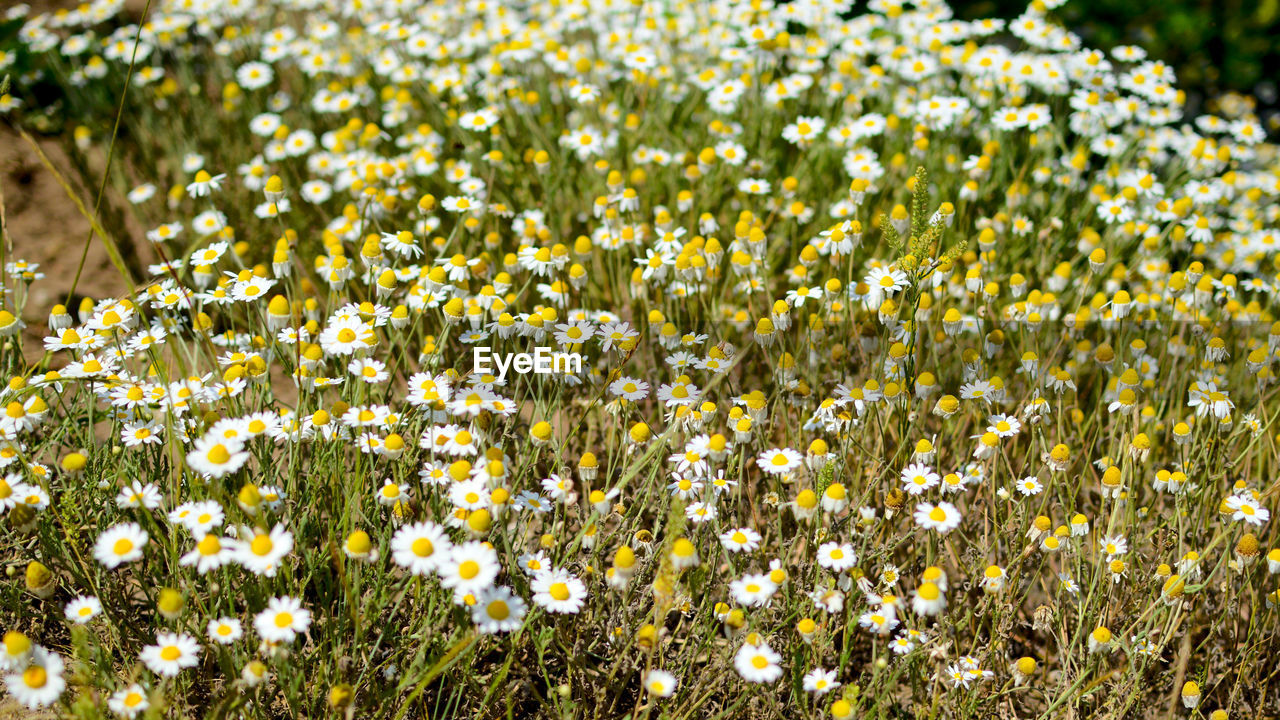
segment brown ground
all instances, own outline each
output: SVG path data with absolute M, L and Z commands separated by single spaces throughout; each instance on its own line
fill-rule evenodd
M 89 223 L 79 212 L 51 172 L 44 167 L 36 153 L 11 127 L 0 127 L 0 190 L 4 198 L 6 228 L 14 257 L 37 263 L 46 277 L 30 286 L 30 297 L 23 315 L 28 322 L 42 322 L 53 304 L 64 302 L 71 285 L 89 230 Z M 95 238 L 92 242 L 76 292 L 98 298 L 127 292 L 125 283 L 109 260 L 100 242 Z M 37 138 L 45 154 L 74 185 L 75 178 L 56 140 Z M 94 197 L 80 188 L 76 188 L 87 208 L 92 209 Z
M 20 259 L 39 264 L 38 271 L 46 276 L 7 298 L 4 308 L 12 310 L 14 302 L 22 301 L 21 317 L 28 326 L 23 335 L 23 350 L 28 364 L 36 363 L 42 356 L 48 313 L 55 304 L 66 304 L 74 283 L 75 296 L 69 308 L 74 312 L 82 296 L 97 299 L 123 296 L 129 289 L 118 270 L 112 265 L 100 239 L 89 236 L 89 223 L 39 156 L 13 128 L 0 125 L 0 199 L 3 205 L 7 260 Z M 79 196 L 85 208 L 92 212 L 96 190 L 90 191 L 81 186 L 57 140 L 33 136 L 46 156 Z M 149 244 L 136 227 L 123 230 L 111 229 L 118 242 L 144 246 Z M 73 281 L 87 242 L 89 246 L 78 283 Z M 144 253 L 150 248 L 139 247 Z
M 47 709 L 39 711 L 32 711 L 6 697 L 4 700 L 0 700 L 0 720 L 20 719 L 25 720 L 51 720 L 58 717 L 57 713 L 51 710 Z

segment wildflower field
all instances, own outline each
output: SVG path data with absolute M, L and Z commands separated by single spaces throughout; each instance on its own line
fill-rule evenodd
M 95 0 L 68 11 L 8 7 L 0 24 L 0 111 L 11 138 L 37 154 L 90 231 L 62 241 L 74 274 L 29 262 L 14 248 L 54 240 L 13 237 L 1 194 L 0 427 L 0 718 L 837 718 L 1264 718 L 1280 716 L 1280 541 L 1271 517 L 1279 492 L 1280 156 L 1247 96 L 1218 97 L 1215 114 L 1188 115 L 1172 68 L 1133 45 L 1094 51 L 1055 21 L 1058 0 L 1035 0 L 1014 20 L 958 21 L 940 0 L 436 0 Z M 82 283 L 109 274 L 126 293 L 86 298 Z

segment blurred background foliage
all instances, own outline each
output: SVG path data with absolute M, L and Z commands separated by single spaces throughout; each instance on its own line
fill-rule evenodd
M 1149 58 L 1165 60 L 1175 68 L 1179 88 L 1187 91 L 1188 117 L 1215 110 L 1212 99 L 1230 91 L 1256 97 L 1258 113 L 1273 132 L 1280 126 L 1280 101 L 1274 70 L 1280 66 L 1280 0 L 1070 0 L 1051 13 L 1065 26 L 1081 36 L 1086 46 L 1109 50 L 1118 45 L 1139 45 L 1148 51 Z M 990 17 L 1013 19 L 1026 10 L 1028 0 L 949 0 L 958 18 L 969 20 Z M 16 33 L 22 21 L 0 21 L 0 50 L 17 51 Z M 19 51 L 18 63 L 5 71 L 20 79 L 26 66 Z M 39 9 L 75 3 L 52 0 L 35 4 Z M 855 1 L 852 11 L 866 12 L 866 0 Z M 7 0 L 0 0 L 1 9 Z
M 1280 67 L 1280 0 L 1071 0 L 1051 13 L 1065 26 L 1080 35 L 1087 46 L 1109 49 L 1118 45 L 1138 45 L 1146 49 L 1151 59 L 1163 59 L 1174 67 L 1180 88 L 1187 91 L 1191 114 L 1212 109 L 1203 107 L 1205 99 L 1232 91 L 1256 96 L 1262 113 L 1277 109 L 1275 68 Z M 962 20 L 989 17 L 1013 18 L 1025 10 L 1026 0 L 953 0 L 952 7 Z

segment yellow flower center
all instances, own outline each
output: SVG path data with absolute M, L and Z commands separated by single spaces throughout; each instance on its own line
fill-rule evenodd
M 270 553 L 273 548 L 273 543 L 269 536 L 265 534 L 257 534 L 251 543 L 250 548 L 252 553 L 258 556 L 265 556 Z
M 25 685 L 31 688 L 43 688 L 47 683 L 48 677 L 45 669 L 38 666 L 33 666 L 26 669 L 22 675 L 22 679 Z
M 558 582 L 551 585 L 549 589 L 549 593 L 556 601 L 565 601 L 569 599 L 570 595 L 569 589 L 566 583 Z
M 430 557 L 434 552 L 434 548 L 433 543 L 427 538 L 423 537 L 415 540 L 412 544 L 411 548 L 413 553 L 419 557 Z
M 23 655 L 31 649 L 31 641 L 24 635 L 14 631 L 7 632 L 3 639 L 3 643 L 6 654 L 12 657 L 18 657 Z
M 207 556 L 215 555 L 220 552 L 221 548 L 220 540 L 214 534 L 207 534 L 198 544 L 198 549 L 201 554 Z
M 231 456 L 227 448 L 222 444 L 216 444 L 208 451 L 208 460 L 213 463 L 219 465 L 227 463 L 230 460 Z
M 499 600 L 493 600 L 487 607 L 486 611 L 488 616 L 494 620 L 506 620 L 510 615 L 510 610 L 508 605 L 505 601 Z

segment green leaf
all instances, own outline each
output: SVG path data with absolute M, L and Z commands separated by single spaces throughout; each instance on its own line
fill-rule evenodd
M 1280 15 L 1280 0 L 1261 0 L 1255 11 L 1255 18 L 1257 23 L 1264 26 L 1269 25 L 1277 20 Z

